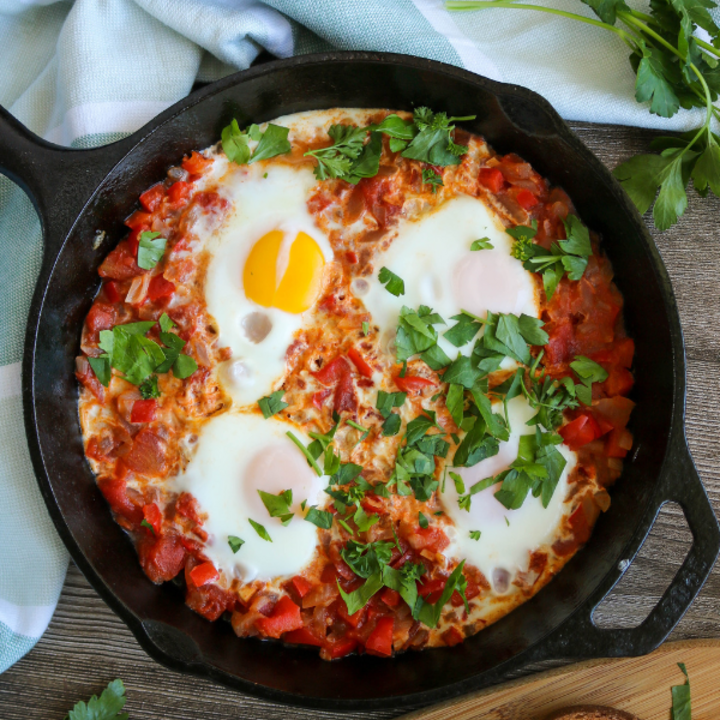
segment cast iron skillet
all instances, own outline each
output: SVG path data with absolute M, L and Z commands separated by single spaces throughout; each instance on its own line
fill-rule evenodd
M 576 659 L 644 654 L 661 643 L 685 612 L 711 570 L 720 546 L 720 530 L 686 446 L 683 424 L 685 387 L 684 349 L 677 309 L 664 266 L 636 210 L 603 165 L 583 146 L 545 100 L 524 88 L 500 84 L 452 67 L 421 59 L 390 54 L 332 53 L 274 62 L 231 76 L 186 97 L 126 140 L 94 150 L 67 150 L 39 140 L 4 111 L 0 112 L 0 167 L 29 194 L 42 219 L 45 241 L 44 258 L 28 322 L 23 371 L 23 398 L 30 451 L 38 481 L 54 523 L 75 560 L 95 589 L 126 623 L 149 654 L 171 668 L 204 676 L 267 699 L 327 709 L 399 708 L 443 699 L 498 682 L 529 662 L 553 658 Z M 637 345 L 633 424 L 636 448 L 612 494 L 612 507 L 599 520 L 590 542 L 542 592 L 499 622 L 455 648 L 409 652 L 389 661 L 362 655 L 331 663 L 319 660 L 316 651 L 236 638 L 228 622 L 209 623 L 184 606 L 182 591 L 171 583 L 155 587 L 143 574 L 131 543 L 112 519 L 84 457 L 77 411 L 77 384 L 73 375 L 82 322 L 98 289 L 97 266 L 125 233 L 121 222 L 134 208 L 138 195 L 188 152 L 214 143 L 230 119 L 261 122 L 287 113 L 338 106 L 410 109 L 423 104 L 458 116 L 478 114 L 466 127 L 484 136 L 500 152 L 516 151 L 553 182 L 567 188 L 586 224 L 602 233 L 624 298 L 627 326 Z M 594 608 L 617 582 L 643 542 L 662 504 L 670 500 L 681 504 L 693 534 L 693 544 L 675 579 L 645 621 L 634 629 L 600 630 L 592 622 Z

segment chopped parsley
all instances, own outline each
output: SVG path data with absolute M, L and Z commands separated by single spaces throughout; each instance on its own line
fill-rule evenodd
M 684 684 L 671 687 L 672 703 L 671 720 L 691 720 L 691 702 L 689 678 L 686 667 L 684 663 L 678 663 L 678 666 L 685 676 L 686 680 Z
M 282 399 L 285 391 L 281 389 L 273 393 L 258 400 L 258 405 L 265 419 L 267 419 L 284 409 L 288 407 L 288 403 L 284 402 Z
M 137 259 L 137 263 L 140 268 L 147 270 L 154 268 L 164 255 L 167 239 L 160 237 L 160 233 L 145 231 L 140 234 L 139 241 Z
M 241 547 L 244 543 L 246 542 L 237 536 L 229 535 L 228 538 L 228 544 L 233 554 L 236 554 Z
M 323 472 L 317 463 L 316 458 L 291 431 L 287 431 L 286 434 L 304 455 L 309 465 L 314 469 L 318 476 L 322 476 Z
M 313 505 L 308 511 L 304 519 L 322 529 L 330 529 L 333 521 L 333 514 L 328 511 L 320 510 Z
M 378 278 L 379 282 L 385 285 L 385 289 L 393 295 L 397 297 L 403 295 L 405 291 L 404 281 L 398 276 L 387 268 L 384 267 L 379 270 Z
M 377 174 L 379 167 L 379 162 L 382 151 L 382 138 L 380 132 L 371 132 L 368 143 L 364 143 L 368 135 L 368 129 L 345 124 L 331 126 L 328 133 L 334 143 L 328 147 L 307 151 L 304 156 L 312 157 L 318 162 L 314 172 L 316 177 L 320 180 L 331 178 L 337 178 L 355 184 L 365 177 L 373 177 Z
M 278 517 L 283 525 L 287 525 L 292 519 L 294 515 L 290 509 L 292 504 L 293 496 L 292 490 L 288 489 L 279 493 L 277 496 L 260 490 L 256 490 L 271 517 Z
M 440 167 L 460 164 L 462 155 L 468 151 L 467 146 L 456 144 L 453 140 L 454 122 L 474 120 L 476 116 L 456 117 L 448 117 L 445 112 L 433 113 L 428 107 L 421 107 L 414 110 L 413 121 L 418 131 L 410 143 L 401 153 L 403 157 L 416 160 Z
M 271 543 L 273 541 L 264 526 L 248 518 L 249 522 L 260 538 Z
M 422 181 L 423 185 L 430 185 L 431 191 L 434 195 L 436 192 L 438 187 L 444 186 L 442 175 L 432 168 L 427 168 L 422 171 Z
M 367 336 L 369 332 L 369 324 L 367 321 L 363 321 L 362 324 L 362 332 L 363 336 Z
M 602 382 L 606 380 L 608 376 L 607 371 L 597 363 L 584 356 L 576 356 L 574 361 L 569 365 L 583 384 L 574 386 L 577 398 L 584 404 L 588 406 L 592 405 L 592 384 L 596 382 Z
M 99 696 L 93 695 L 87 702 L 79 701 L 67 715 L 67 720 L 128 720 L 128 713 L 120 713 L 126 702 L 125 688 L 121 679 L 116 679 L 108 684 Z
M 495 249 L 489 238 L 485 237 L 484 238 L 475 240 L 471 244 L 470 251 L 477 251 L 485 249 Z
M 469 531 L 469 538 L 478 542 L 481 536 L 481 532 L 477 530 L 472 530 L 474 531 Z
M 155 529 L 153 526 L 147 519 L 143 519 L 140 523 L 142 527 L 149 529 L 152 533 L 154 535 L 156 534 Z
M 160 397 L 161 393 L 158 387 L 158 379 L 157 375 L 151 375 L 143 381 L 139 388 L 139 390 L 143 399 L 151 399 Z
M 418 520 L 419 526 L 423 529 L 427 529 L 429 525 L 429 522 L 427 517 L 421 512 L 419 512 L 418 516 Z
M 259 126 L 255 124 L 250 125 L 245 133 L 240 130 L 237 120 L 233 119 L 231 123 L 222 130 L 221 139 L 223 150 L 230 161 L 239 164 L 248 164 L 260 160 L 268 159 L 291 151 L 291 146 L 288 140 L 289 129 L 269 123 L 264 133 L 261 132 Z M 255 149 L 251 155 L 248 143 L 249 139 L 255 141 L 259 141 Z

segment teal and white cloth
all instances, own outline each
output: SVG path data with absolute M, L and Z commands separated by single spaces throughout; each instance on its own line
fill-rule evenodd
M 494 10 L 450 15 L 439 0 L 90 0 L 0 0 L 0 103 L 37 134 L 53 142 L 82 149 L 107 143 L 129 134 L 190 91 L 195 81 L 210 81 L 249 66 L 263 48 L 279 58 L 326 49 L 388 51 L 429 57 L 497 79 L 531 87 L 547 97 L 565 118 L 682 129 L 697 123 L 698 117 L 686 113 L 669 122 L 652 116 L 633 100 L 634 77 L 628 65 L 625 46 L 611 34 L 553 16 L 514 10 Z M 0 176 L 0 256 L 13 261 L 0 263 L 0 673 L 24 655 L 42 635 L 54 611 L 69 559 L 54 530 L 34 480 L 23 430 L 20 391 L 20 365 L 25 322 L 43 248 L 39 223 L 28 198 L 8 180 Z M 556 7 L 581 12 L 590 12 L 576 0 L 550 0 Z

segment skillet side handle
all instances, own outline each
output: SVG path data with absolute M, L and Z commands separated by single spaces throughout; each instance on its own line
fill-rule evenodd
M 95 189 L 112 167 L 126 154 L 137 140 L 130 138 L 99 148 L 87 150 L 70 149 L 47 142 L 30 131 L 0 105 L 0 172 L 21 187 L 31 200 L 40 217 L 43 229 L 45 261 L 53 259 L 76 218 L 80 213 Z
M 649 529 L 665 502 L 676 502 L 681 506 L 693 537 L 693 543 L 683 563 L 658 603 L 643 622 L 634 628 L 624 629 L 601 629 L 594 624 L 592 617 L 595 609 L 610 591 L 615 583 L 584 603 L 556 636 L 552 637 L 542 654 L 546 658 L 580 659 L 604 657 L 625 657 L 647 654 L 659 646 L 681 619 L 701 589 L 714 565 L 720 550 L 720 527 L 691 456 L 683 432 L 678 432 L 660 477 L 654 504 L 647 512 L 651 515 Z

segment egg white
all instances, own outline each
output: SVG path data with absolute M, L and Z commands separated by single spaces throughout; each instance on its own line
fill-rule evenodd
M 458 507 L 458 493 L 451 478 L 447 477 L 440 495 L 446 513 L 455 525 L 447 530 L 452 542 L 445 552 L 448 557 L 464 558 L 479 569 L 502 592 L 506 587 L 507 572 L 511 578 L 519 572 L 527 571 L 531 552 L 552 541 L 566 510 L 564 503 L 568 493 L 568 478 L 577 461 L 576 454 L 563 444 L 556 447 L 567 462 L 548 506 L 544 508 L 540 499 L 529 493 L 521 507 L 516 510 L 509 510 L 494 497 L 500 485 L 489 487 L 473 496 L 469 512 Z M 508 418 L 512 429 L 508 442 L 501 442 L 498 454 L 469 468 L 453 468 L 463 479 L 466 493 L 474 483 L 504 471 L 517 457 L 520 436 L 535 433 L 535 427 L 525 424 L 536 414 L 522 395 L 508 402 Z M 480 540 L 472 540 L 469 535 L 470 531 L 481 531 Z M 502 413 L 502 403 L 494 405 L 494 411 Z
M 327 496 L 323 491 L 328 478 L 318 476 L 286 433 L 290 429 L 306 446 L 310 441 L 301 431 L 275 418 L 264 419 L 258 415 L 231 411 L 210 419 L 201 429 L 193 456 L 184 471 L 170 482 L 170 490 L 177 493 L 188 492 L 197 499 L 200 514 L 208 514 L 203 526 L 209 536 L 202 550 L 218 569 L 245 582 L 256 579 L 265 580 L 296 574 L 311 561 L 317 544 L 317 527 L 305 520 L 300 504 L 307 500 L 307 507 L 325 503 Z M 287 526 L 283 526 L 279 518 L 271 518 L 257 491 L 261 490 L 276 495 L 288 489 L 294 491 L 291 511 L 296 514 Z M 264 541 L 249 523 L 248 518 L 265 527 L 273 542 Z M 228 536 L 240 537 L 245 543 L 234 554 L 228 543 Z
M 381 330 L 381 342 L 389 348 L 403 304 L 413 310 L 425 304 L 441 315 L 447 324 L 435 326 L 439 333 L 438 345 L 453 359 L 459 351 L 441 334 L 455 323 L 450 318 L 464 310 L 484 318 L 488 311 L 539 316 L 539 303 L 534 279 L 510 253 L 513 241 L 498 218 L 480 199 L 462 195 L 445 202 L 428 214 L 416 220 L 399 222 L 397 235 L 387 251 L 376 258 L 373 275 L 364 282 L 357 282 L 350 286 L 372 315 L 373 321 Z M 378 274 L 384 266 L 404 280 L 404 294 L 395 297 L 378 281 Z M 470 251 L 473 240 L 488 238 L 494 249 Z
M 270 393 L 285 371 L 285 356 L 295 334 L 302 326 L 305 313 L 294 314 L 275 308 L 264 308 L 246 297 L 243 285 L 243 272 L 248 255 L 257 241 L 270 231 L 280 229 L 286 234 L 278 259 L 277 282 L 286 268 L 290 246 L 300 231 L 315 239 L 327 263 L 333 260 L 333 253 L 326 236 L 315 224 L 306 204 L 312 188 L 317 182 L 310 167 L 259 163 L 247 166 L 230 168 L 223 181 L 223 192 L 232 203 L 232 209 L 222 227 L 206 239 L 205 246 L 211 257 L 205 278 L 204 292 L 208 310 L 218 324 L 220 346 L 232 349 L 232 359 L 220 365 L 218 375 L 220 381 L 237 406 L 252 405 L 261 397 Z M 249 337 L 243 323 L 253 313 L 258 313 L 268 319 L 272 328 L 258 343 Z

